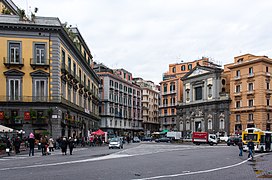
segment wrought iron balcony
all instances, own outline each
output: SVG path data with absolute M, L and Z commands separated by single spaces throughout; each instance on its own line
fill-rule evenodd
M 3 60 L 4 64 L 7 68 L 14 67 L 19 67 L 20 70 L 24 65 L 24 60 L 23 58 L 13 59 L 10 57 L 4 57 Z
M 30 60 L 30 64 L 33 69 L 35 70 L 37 68 L 44 68 L 46 70 L 48 67 L 49 69 L 49 59 L 40 60 L 32 58 Z

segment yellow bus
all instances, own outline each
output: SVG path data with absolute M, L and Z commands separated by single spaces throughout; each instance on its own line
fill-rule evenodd
M 255 128 L 247 128 L 242 132 L 243 150 L 246 151 L 248 150 L 247 143 L 251 138 L 255 145 L 254 149 L 255 151 L 266 152 L 272 151 L 272 132 L 270 131 L 262 131 L 261 129 Z
M 261 151 L 261 152 L 265 151 L 265 149 L 262 142 L 262 139 L 264 139 L 264 135 L 265 135 L 264 131 L 260 130 L 262 129 L 254 128 L 246 128 L 242 133 L 243 149 L 244 151 L 248 151 L 248 149 L 247 145 L 250 139 L 251 140 L 254 142 L 255 145 L 254 148 L 255 151 Z

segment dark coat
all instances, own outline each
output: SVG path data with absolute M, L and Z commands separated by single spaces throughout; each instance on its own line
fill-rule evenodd
M 254 143 L 252 142 L 248 142 L 247 147 L 252 150 L 254 150 Z
M 35 139 L 33 138 L 29 138 L 28 140 L 29 146 L 32 150 L 33 149 L 35 145 Z

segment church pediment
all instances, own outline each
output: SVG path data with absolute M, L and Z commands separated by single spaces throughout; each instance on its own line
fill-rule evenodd
M 195 70 L 191 72 L 191 74 L 187 77 L 191 77 L 204 74 L 211 72 L 200 68 L 196 68 Z

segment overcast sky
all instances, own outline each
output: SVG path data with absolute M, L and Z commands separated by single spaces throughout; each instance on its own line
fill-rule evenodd
M 101 62 L 111 68 L 123 68 L 133 73 L 133 77 L 139 77 L 159 83 L 162 79 L 162 73 L 168 71 L 168 65 L 172 63 L 177 63 L 182 61 L 190 61 L 198 59 L 203 56 L 212 58 L 215 61 L 224 64 L 233 62 L 233 57 L 247 53 L 251 53 L 257 55 L 266 55 L 272 58 L 272 38 L 271 34 L 272 30 L 272 0 L 264 0 L 260 1 L 256 0 L 13 0 L 19 7 L 24 9 L 38 7 L 38 16 L 58 17 L 62 22 L 66 22 L 73 26 L 77 26 L 90 49 L 95 61 Z

